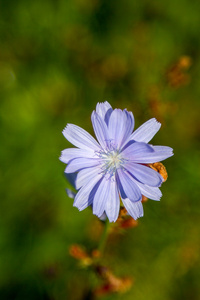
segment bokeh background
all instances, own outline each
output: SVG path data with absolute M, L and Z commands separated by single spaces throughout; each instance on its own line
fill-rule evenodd
M 67 197 L 65 190 L 69 185 L 63 175 L 65 166 L 59 160 L 60 151 L 70 146 L 61 133 L 67 123 L 75 123 L 93 134 L 90 116 L 97 102 L 109 101 L 114 108 L 126 108 L 134 113 L 137 127 L 150 118 L 155 117 L 162 122 L 162 128 L 153 140 L 153 144 L 173 146 L 175 155 L 165 162 L 170 178 L 162 187 L 163 196 L 161 202 L 149 201 L 144 204 L 145 216 L 139 220 L 139 226 L 109 240 L 105 255 L 105 262 L 117 276 L 129 276 L 134 278 L 134 286 L 125 294 L 106 295 L 104 299 L 167 300 L 200 299 L 200 264 L 199 260 L 200 246 L 200 204 L 199 200 L 200 164 L 200 34 L 200 2 L 185 0 L 142 1 L 122 0 L 59 0 L 27 1 L 1 0 L 0 5 L 0 177 L 1 184 L 0 216 L 0 299 L 17 299 L 78 300 L 87 298 L 89 287 L 100 284 L 98 278 L 85 269 L 79 268 L 77 261 L 69 256 L 69 247 L 73 244 L 82 244 L 90 251 L 98 245 L 99 233 L 99 222 L 89 209 L 80 212 L 72 206 L 73 200 Z

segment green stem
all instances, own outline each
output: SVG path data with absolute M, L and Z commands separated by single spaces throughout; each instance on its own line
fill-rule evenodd
M 109 233 L 110 224 L 111 224 L 107 218 L 104 225 L 104 228 L 100 241 L 98 249 L 99 250 L 102 255 L 105 248 L 106 243 Z

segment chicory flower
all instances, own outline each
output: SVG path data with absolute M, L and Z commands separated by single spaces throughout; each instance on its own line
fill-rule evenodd
M 94 131 L 98 142 L 87 132 L 83 129 L 73 124 L 68 124 L 63 131 L 65 138 L 77 148 L 63 149 L 60 160 L 68 165 L 65 170 L 67 176 L 73 178 L 75 187 L 78 191 L 74 200 L 74 206 L 81 211 L 92 205 L 93 213 L 100 218 L 105 213 L 110 222 L 115 222 L 118 218 L 120 207 L 120 198 L 128 213 L 135 219 L 143 216 L 142 195 L 154 200 L 160 200 L 162 195 L 159 188 L 163 181 L 162 176 L 147 165 L 149 164 L 161 161 L 173 155 L 172 148 L 165 146 L 153 146 L 148 143 L 160 128 L 161 124 L 154 118 L 149 120 L 133 132 L 134 126 L 134 118 L 132 113 L 126 110 L 116 109 L 113 110 L 111 105 L 107 102 L 97 104 L 96 111 L 93 111 L 91 118 Z

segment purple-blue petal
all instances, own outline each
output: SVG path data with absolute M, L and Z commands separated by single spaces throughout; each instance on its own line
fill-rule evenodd
M 76 193 L 70 189 L 66 188 L 66 192 L 69 198 L 70 198 L 74 199 L 76 195 Z
M 100 173 L 100 168 L 99 170 L 98 166 L 93 166 L 95 167 L 86 168 L 79 171 L 77 175 L 75 183 L 76 189 L 78 189 L 85 185 L 86 184 L 93 178 Z
M 133 180 L 137 185 L 139 188 L 142 194 L 143 195 L 150 199 L 154 200 L 159 201 L 162 196 L 162 194 L 159 188 L 157 187 L 147 186 L 149 185 L 144 184 L 139 182 L 133 178 Z
M 163 154 L 164 155 L 171 155 L 169 156 L 173 155 L 173 149 L 171 147 L 165 146 L 157 146 L 151 145 L 151 146 L 154 150 L 155 151 Z
M 144 186 L 140 186 L 142 187 L 140 188 L 143 195 L 152 200 L 159 201 L 160 201 L 160 199 L 162 196 L 162 194 L 159 188 L 157 187 L 150 187 L 146 185 L 142 185 Z
M 102 179 L 102 175 L 98 175 L 94 177 L 89 182 L 80 189 L 76 195 L 73 206 L 77 207 L 80 211 L 85 209 L 86 207 L 90 206 L 93 202 L 94 196 L 97 190 Z
M 110 180 L 103 177 L 103 178 L 100 184 L 99 185 L 97 190 L 94 196 L 93 205 L 93 214 L 97 215 L 100 218 L 105 210 L 106 202 L 109 201 L 110 189 Z
M 123 118 L 123 114 L 122 110 L 118 109 L 115 109 L 111 114 L 108 127 L 109 129 L 109 134 L 116 147 L 117 148 L 118 148 L 122 138 L 123 130 L 124 125 L 122 120 Z
M 143 124 L 136 130 L 133 133 L 130 138 L 132 140 L 134 140 L 138 142 L 143 142 L 148 143 L 154 136 L 159 130 L 161 126 L 161 122 L 160 124 L 154 117 Z
M 121 198 L 126 199 L 124 198 L 129 198 L 132 202 L 140 201 L 142 197 L 141 191 L 140 190 L 133 180 L 131 176 L 125 170 L 119 169 L 117 171 L 117 179 L 118 187 L 120 192 Z
M 102 148 L 100 146 L 97 142 L 89 133 L 80 127 L 73 124 L 68 124 L 63 131 L 63 134 L 68 141 L 77 147 L 83 149 L 98 151 Z
M 106 125 L 108 125 L 109 119 L 111 114 L 113 110 L 110 104 L 106 101 L 103 103 L 97 103 L 96 110 L 96 111 L 101 118 L 105 121 Z
M 124 165 L 124 166 L 129 172 L 132 176 L 142 183 L 152 186 L 157 187 L 161 185 L 163 181 L 163 179 L 161 175 L 159 173 L 147 166 L 131 162 L 129 162 Z
M 82 157 L 87 158 L 95 158 L 95 152 L 93 150 L 74 148 L 70 148 L 63 150 L 59 159 L 63 162 L 67 164 L 69 163 L 69 161 L 73 159 Z
M 154 146 L 154 147 L 145 143 L 139 142 L 134 142 L 124 149 L 122 153 L 124 158 L 132 161 L 136 163 L 140 163 L 145 164 L 158 162 L 166 159 L 173 155 L 173 151 L 171 147 L 166 147 L 164 151 L 162 150 L 162 146 Z
M 108 197 L 106 203 L 105 211 L 108 218 L 110 222 L 115 222 L 117 219 L 119 215 L 120 203 L 119 195 L 116 182 L 117 181 L 111 180 L 110 185 L 110 189 Z
M 105 221 L 107 218 L 107 216 L 105 212 L 101 215 L 102 216 L 98 218 L 102 221 Z
M 105 149 L 107 146 L 109 140 L 110 140 L 108 132 L 108 129 L 105 122 L 103 120 L 94 110 L 91 117 L 91 118 L 94 131 L 97 138 L 97 139 L 102 147 L 103 148 Z
M 143 212 L 143 207 L 141 201 L 136 202 L 132 202 L 130 199 L 126 198 L 127 199 L 122 199 L 122 201 L 128 213 L 132 218 L 136 220 L 137 219 L 140 217 L 142 217 L 144 213 Z
M 113 139 L 113 141 L 115 145 L 118 149 L 123 146 L 124 143 L 129 139 L 130 135 L 133 130 L 134 126 L 134 119 L 132 113 L 131 113 L 126 110 L 123 111 L 119 109 L 115 109 L 111 114 L 108 127 L 109 129 L 109 134 L 112 141 Z
M 125 117 L 124 115 L 125 123 L 125 132 L 124 137 L 121 144 L 121 147 L 123 147 L 123 146 L 130 138 L 130 136 L 134 128 L 135 122 L 134 117 L 132 113 L 133 112 L 129 112 L 125 109 L 126 110 L 123 110 Z
M 75 184 L 77 176 L 77 173 L 71 173 L 67 174 L 69 173 L 64 173 L 64 174 L 66 178 L 73 187 L 76 188 Z
M 72 173 L 77 172 L 84 168 L 87 168 L 99 165 L 100 162 L 99 159 L 93 158 L 76 158 L 72 160 L 71 160 L 67 166 L 64 172 L 67 173 Z
M 148 154 L 155 152 L 151 146 L 145 143 L 141 142 L 139 142 L 129 141 L 125 146 L 121 153 L 125 159 L 132 160 L 132 162 L 134 158 L 138 156 L 144 156 L 144 157 Z

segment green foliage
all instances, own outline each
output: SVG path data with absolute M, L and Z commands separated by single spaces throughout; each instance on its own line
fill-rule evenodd
M 0 229 L 0 299 L 65 299 L 76 300 L 83 299 L 89 285 L 95 279 L 84 270 L 80 270 L 68 253 L 69 246 L 74 243 L 81 243 L 91 250 L 99 242 L 90 236 L 92 223 L 95 219 L 89 209 L 80 213 L 72 205 L 72 199 L 68 199 L 64 189 L 69 186 L 63 175 L 64 165 L 58 160 L 60 151 L 70 146 L 60 133 L 67 123 L 73 123 L 83 127 L 92 133 L 90 116 L 97 102 L 109 101 L 114 107 L 127 109 L 133 112 L 136 120 L 136 127 L 151 117 L 156 117 L 163 123 L 162 128 L 153 141 L 154 144 L 168 145 L 174 148 L 175 156 L 165 162 L 170 177 L 162 188 L 163 196 L 160 204 L 150 200 L 144 204 L 145 216 L 140 220 L 138 228 L 130 229 L 126 236 L 118 236 L 107 248 L 107 262 L 117 274 L 134 276 L 135 283 L 131 291 L 124 295 L 109 296 L 105 299 L 165 300 L 172 299 L 197 299 L 200 293 L 198 280 L 199 272 L 200 219 L 199 190 L 200 174 L 199 131 L 200 87 L 199 82 L 200 74 L 199 1 L 149 1 L 61 0 L 29 1 L 21 0 L 15 1 L 1 0 L 0 7 L 0 133 L 1 138 L 0 157 L 1 206 Z M 190 58 L 192 65 L 173 72 L 173 68 L 185 55 Z

